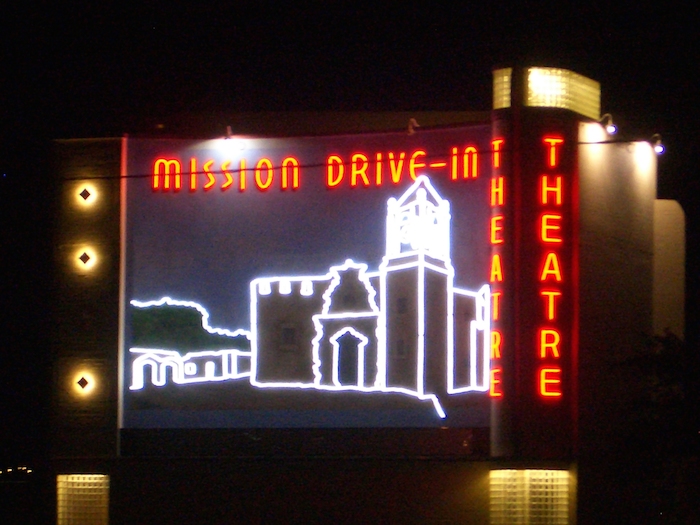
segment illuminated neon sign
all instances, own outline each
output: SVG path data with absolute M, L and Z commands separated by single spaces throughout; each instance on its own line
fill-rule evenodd
M 154 160 L 152 166 L 151 187 L 154 192 L 178 192 L 186 190 L 190 192 L 208 192 L 216 188 L 223 192 L 235 189 L 242 193 L 253 187 L 261 192 L 266 192 L 274 186 L 282 190 L 298 190 L 302 185 L 304 167 L 296 156 L 289 155 L 276 159 L 265 157 L 251 160 L 241 157 L 235 160 L 227 159 L 220 161 L 192 157 L 187 161 L 177 158 L 159 157 Z M 442 171 L 449 180 L 457 182 L 467 179 L 476 179 L 479 175 L 479 152 L 475 145 L 449 147 L 449 153 L 432 156 L 424 149 L 409 151 L 384 151 L 371 153 L 355 152 L 347 156 L 332 154 L 325 159 L 325 184 L 328 189 L 344 186 L 355 187 L 381 187 L 384 183 L 398 184 L 407 178 L 416 181 L 419 171 L 429 168 L 434 171 Z
M 563 237 L 564 219 L 562 207 L 566 200 L 564 183 L 562 174 L 557 172 L 560 164 L 564 139 L 560 137 L 545 136 L 542 140 L 545 146 L 547 172 L 540 176 L 539 202 L 538 239 L 542 248 L 542 260 L 539 278 L 541 285 L 539 293 L 543 300 L 543 322 L 538 329 L 537 340 L 537 354 L 540 364 L 537 374 L 537 390 L 542 399 L 555 399 L 563 396 L 561 361 L 565 334 L 556 326 L 559 319 L 559 304 L 566 299 L 563 295 L 561 287 L 566 269 L 563 265 L 562 248 L 567 240 Z
M 489 228 L 489 239 L 492 249 L 489 279 L 492 290 L 490 298 L 491 306 L 490 312 L 491 320 L 495 325 L 491 331 L 489 345 L 492 366 L 489 381 L 489 395 L 493 398 L 502 398 L 503 394 L 501 381 L 502 371 L 501 361 L 503 357 L 504 332 L 500 326 L 501 316 L 501 304 L 504 292 L 504 273 L 503 266 L 504 248 L 506 248 L 506 213 L 507 208 L 506 179 L 501 170 L 501 160 L 502 150 L 505 140 L 500 138 L 492 140 L 492 163 L 493 171 L 490 183 L 489 202 L 492 212 Z
M 133 361 L 131 390 L 139 390 L 145 387 L 145 372 L 147 368 L 151 368 L 150 382 L 155 386 L 166 386 L 169 371 L 171 372 L 173 382 L 177 384 L 198 383 L 244 378 L 250 375 L 249 369 L 241 366 L 242 362 L 250 361 L 250 353 L 236 349 L 230 349 L 215 351 L 189 352 L 183 356 L 177 351 L 136 347 L 129 349 L 131 353 L 136 355 Z
M 387 427 L 488 427 L 492 308 L 489 289 L 489 191 L 492 150 L 490 126 L 485 124 L 429 129 L 408 136 L 404 131 L 335 136 L 187 140 L 130 138 L 128 142 L 123 217 L 124 307 L 121 402 L 124 428 L 198 428 Z M 494 221 L 494 240 L 506 239 L 507 222 Z
M 250 375 L 250 352 L 236 348 L 213 351 L 190 352 L 182 356 L 178 351 L 172 350 L 134 347 L 128 350 L 135 355 L 132 366 L 132 382 L 129 388 L 134 391 L 144 388 L 147 368 L 151 370 L 150 381 L 155 386 L 164 386 L 167 382 L 169 370 L 175 384 L 197 383 L 242 378 Z M 202 328 L 209 333 L 234 338 L 240 336 L 250 339 L 250 333 L 245 330 L 230 331 L 225 329 L 210 327 L 209 322 L 209 313 L 200 305 L 190 301 L 180 301 L 165 297 L 159 300 L 144 302 L 132 300 L 130 304 L 140 309 L 168 306 L 195 309 L 201 316 Z
M 229 337 L 244 336 L 250 339 L 250 352 L 235 348 L 213 351 L 193 351 L 183 355 L 171 349 L 131 347 L 131 391 L 144 389 L 148 380 L 155 386 L 165 386 L 169 374 L 176 385 L 248 379 L 253 388 L 314 389 L 327 392 L 350 391 L 369 393 L 397 393 L 432 402 L 439 417 L 447 416 L 440 400 L 446 395 L 488 391 L 492 376 L 489 363 L 492 351 L 490 289 L 486 284 L 476 291 L 455 287 L 450 244 L 450 203 L 439 195 L 427 177 L 419 176 L 399 199 L 391 198 L 387 204 L 386 229 L 386 252 L 376 271 L 368 271 L 368 265 L 347 260 L 323 275 L 284 276 L 254 278 L 250 284 L 250 330 L 227 330 L 210 327 L 208 312 L 197 303 L 166 298 L 149 302 L 131 301 L 132 306 L 139 308 L 174 306 L 196 309 L 201 315 L 203 328 L 208 332 Z
M 530 321 L 509 318 L 505 323 L 502 315 L 513 316 L 511 293 L 536 298 L 535 308 L 529 311 L 526 317 L 534 322 L 532 337 L 529 331 L 521 330 L 529 343 L 531 339 L 533 351 L 520 365 L 521 371 L 525 370 L 524 362 L 534 363 L 531 381 L 535 391 L 530 393 L 549 403 L 562 397 L 565 390 L 562 364 L 569 335 L 561 318 L 569 313 L 562 313 L 562 305 L 568 304 L 566 283 L 568 272 L 566 251 L 570 249 L 568 216 L 564 209 L 569 196 L 564 173 L 560 172 L 565 140 L 558 136 L 545 135 L 540 138 L 544 154 L 543 169 L 536 178 L 537 188 L 526 194 L 534 197 L 534 202 L 528 202 L 523 195 L 511 196 L 508 185 L 511 180 L 503 175 L 501 164 L 503 139 L 493 140 L 493 169 L 490 187 L 491 220 L 489 226 L 489 240 L 491 247 L 489 279 L 492 288 L 491 299 L 491 319 L 494 324 L 491 334 L 490 355 L 492 362 L 490 396 L 496 400 L 504 398 L 503 363 L 507 358 L 511 364 L 513 355 L 505 355 L 503 351 L 513 351 L 514 322 L 523 327 Z M 534 225 L 533 230 L 525 230 L 526 237 L 514 239 L 512 229 L 523 218 L 512 218 L 511 200 L 519 200 L 521 209 L 532 210 L 533 219 L 524 223 Z M 514 261 L 511 243 L 520 244 L 520 253 L 524 253 L 524 245 L 528 246 L 527 253 L 536 258 L 526 261 Z M 522 287 L 516 293 L 512 287 L 516 272 L 521 274 L 520 281 L 535 282 L 533 289 Z M 523 268 L 528 268 L 527 275 L 523 278 Z M 519 341 L 521 348 L 531 347 Z

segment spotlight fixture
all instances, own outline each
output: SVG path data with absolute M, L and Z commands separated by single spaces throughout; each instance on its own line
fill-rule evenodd
M 612 117 L 610 113 L 605 113 L 601 118 L 599 122 L 604 126 L 608 134 L 611 135 L 615 134 L 618 130 L 617 126 L 614 123 Z
M 665 148 L 663 144 L 662 145 L 661 135 L 657 133 L 651 136 L 650 142 L 652 143 L 654 150 L 657 154 L 658 155 L 662 154 L 665 152 Z

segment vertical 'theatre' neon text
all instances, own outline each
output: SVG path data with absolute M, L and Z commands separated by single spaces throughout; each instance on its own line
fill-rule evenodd
M 537 358 L 540 364 L 537 371 L 537 385 L 538 393 L 543 399 L 562 398 L 562 373 L 561 362 L 565 336 L 557 326 L 559 317 L 559 306 L 562 300 L 562 285 L 565 273 L 562 264 L 562 250 L 567 241 L 562 234 L 563 228 L 564 178 L 558 170 L 564 139 L 557 137 L 544 137 L 543 141 L 545 148 L 546 170 L 539 178 L 539 202 L 538 239 L 542 247 L 541 265 L 539 273 L 539 291 L 541 306 L 540 322 L 537 332 Z
M 504 280 L 507 276 L 504 275 L 503 264 L 503 250 L 506 243 L 506 224 L 505 215 L 507 194 L 506 189 L 506 180 L 501 171 L 501 159 L 504 139 L 494 139 L 492 143 L 492 160 L 493 174 L 490 186 L 490 205 L 492 212 L 489 236 L 492 254 L 489 276 L 492 292 L 492 303 L 491 310 L 492 318 L 491 345 L 490 357 L 492 366 L 491 370 L 489 394 L 494 398 L 499 398 L 503 396 L 501 385 L 502 369 L 501 365 L 503 342 L 503 332 L 500 328 L 501 306 L 503 300 Z

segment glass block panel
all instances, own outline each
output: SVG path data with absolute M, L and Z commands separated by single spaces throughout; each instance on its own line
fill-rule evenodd
M 507 108 L 511 106 L 511 86 L 512 68 L 504 68 L 493 71 L 493 110 Z
M 569 521 L 569 471 L 555 470 L 526 469 L 522 470 L 507 469 L 490 471 L 490 525 L 567 525 Z
M 70 475 L 57 475 L 57 525 L 108 525 L 109 507 L 109 476 L 98 474 L 70 474 Z
M 546 68 L 536 67 L 527 69 L 527 86 L 526 105 L 534 107 L 556 107 L 570 110 L 595 120 L 600 120 L 600 84 L 593 80 L 568 70 L 556 68 Z

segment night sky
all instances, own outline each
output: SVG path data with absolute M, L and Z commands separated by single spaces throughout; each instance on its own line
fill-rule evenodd
M 687 340 L 698 347 L 700 203 L 698 69 L 700 62 L 698 8 L 675 9 L 662 2 L 649 7 L 631 3 L 629 8 L 594 5 L 554 7 L 538 3 L 513 10 L 505 3 L 480 2 L 469 8 L 437 3 L 391 3 L 367 9 L 348 2 L 327 2 L 280 9 L 277 2 L 235 2 L 236 7 L 222 7 L 213 2 L 194 8 L 179 3 L 154 1 L 131 7 L 111 2 L 44 8 L 4 8 L 0 22 L 0 442 L 0 461 L 37 460 L 44 456 L 50 371 L 46 325 L 51 304 L 51 212 L 53 190 L 50 168 L 50 139 L 156 133 L 155 125 L 189 112 L 225 115 L 243 111 L 288 110 L 490 110 L 492 68 L 520 64 L 566 67 L 602 83 L 602 113 L 611 112 L 623 138 L 643 139 L 660 132 L 668 151 L 659 160 L 658 197 L 679 199 L 687 214 Z

